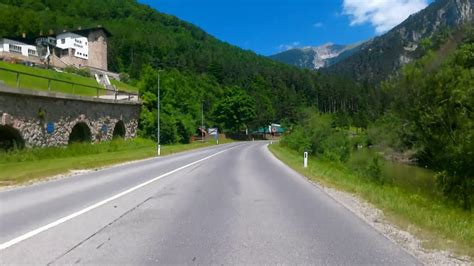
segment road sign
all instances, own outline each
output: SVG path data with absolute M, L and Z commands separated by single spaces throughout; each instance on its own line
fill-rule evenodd
M 274 133 L 276 132 L 276 128 L 274 127 L 273 126 L 271 130 L 273 134 Z
M 208 131 L 209 135 L 214 135 L 212 136 L 218 135 L 218 128 L 209 128 Z
M 54 123 L 52 122 L 48 122 L 47 125 L 47 132 L 48 134 L 52 134 L 54 131 Z

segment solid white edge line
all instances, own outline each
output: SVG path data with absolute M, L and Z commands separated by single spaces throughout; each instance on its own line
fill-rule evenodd
M 4 243 L 0 244 L 0 250 L 6 249 L 20 242 L 30 238 L 47 230 L 63 223 L 74 218 L 99 207 L 109 202 L 119 198 L 134 191 L 158 180 L 177 172 L 196 164 L 211 158 L 220 154 L 241 145 L 237 145 L 232 147 L 231 147 L 215 153 L 211 155 L 188 164 L 180 167 L 147 181 L 113 196 L 92 205 L 81 210 L 66 216 L 55 221 L 40 227 L 36 229 L 24 234 L 17 237 Z

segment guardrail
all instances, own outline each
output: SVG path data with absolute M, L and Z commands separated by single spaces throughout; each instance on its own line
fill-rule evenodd
M 8 69 L 0 66 L 0 71 L 4 71 L 12 73 L 15 77 L 14 85 L 9 84 L 17 88 L 45 90 L 53 92 L 59 92 L 69 94 L 79 95 L 86 96 L 90 96 L 99 98 L 102 96 L 108 95 L 113 96 L 113 99 L 118 100 L 138 100 L 138 94 L 130 92 L 119 90 L 113 90 L 97 86 L 93 86 L 52 78 L 50 78 L 20 71 Z M 21 85 L 22 77 L 24 76 L 33 77 L 33 78 L 47 81 L 47 86 L 37 86 L 31 85 L 22 87 Z M 62 86 L 58 85 L 54 87 L 54 83 L 59 84 L 63 84 Z M 95 93 L 90 93 L 86 90 L 95 91 Z M 1 74 L 0 79 L 1 81 Z

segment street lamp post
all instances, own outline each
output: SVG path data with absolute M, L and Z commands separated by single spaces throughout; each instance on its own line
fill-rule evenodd
M 163 70 L 158 70 L 158 78 L 157 83 L 158 81 L 157 92 L 157 156 L 160 156 L 161 154 L 160 135 L 160 72 Z
M 204 113 L 203 111 L 204 105 L 202 101 L 201 108 L 201 141 L 203 144 L 204 140 L 204 116 L 203 112 Z

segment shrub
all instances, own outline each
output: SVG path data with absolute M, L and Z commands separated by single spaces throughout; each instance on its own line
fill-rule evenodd
M 284 136 L 281 141 L 282 145 L 288 146 L 288 147 L 301 153 L 305 151 L 311 152 L 311 143 L 309 137 L 305 134 L 304 129 L 300 126 L 296 126 L 291 133 L 291 134 Z
M 311 110 L 308 110 L 303 113 L 303 117 L 301 125 L 295 127 L 293 131 L 282 139 L 282 144 L 287 146 L 290 148 L 299 152 L 307 151 L 315 155 L 321 155 L 330 160 L 343 162 L 348 160 L 350 156 L 350 150 L 351 144 L 346 130 L 333 128 L 334 124 L 332 115 L 321 114 Z
M 122 72 L 119 75 L 119 77 L 120 81 L 126 83 L 130 82 L 130 75 L 128 73 Z
M 372 160 L 371 163 L 367 166 L 366 171 L 366 172 L 371 180 L 381 185 L 385 184 L 388 180 L 383 176 L 381 168 L 382 168 L 383 160 L 380 159 L 380 156 L 376 155 Z
M 85 77 L 91 77 L 91 74 L 89 69 L 85 68 L 78 68 L 70 66 L 67 66 L 64 70 L 65 72 L 70 73 L 76 74 Z
M 351 146 L 350 141 L 345 131 L 337 131 L 339 132 L 334 132 L 321 142 L 321 146 L 323 151 L 323 156 L 331 160 L 336 161 L 345 162 L 349 159 L 351 150 Z
M 457 175 L 450 175 L 445 171 L 437 173 L 436 177 L 437 185 L 440 189 L 445 197 L 449 200 L 455 203 L 456 205 L 461 206 L 466 210 L 471 210 L 473 204 L 474 198 L 473 194 L 474 192 L 474 182 L 472 178 L 464 177 Z

